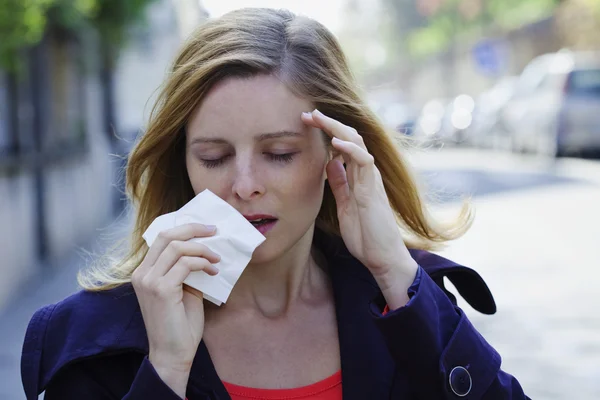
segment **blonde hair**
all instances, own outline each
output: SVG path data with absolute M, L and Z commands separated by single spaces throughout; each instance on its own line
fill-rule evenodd
M 203 24 L 184 45 L 176 59 L 151 114 L 148 128 L 130 155 L 126 171 L 126 185 L 129 197 L 136 211 L 135 225 L 129 241 L 128 253 L 118 261 L 95 267 L 79 275 L 78 280 L 83 288 L 94 291 L 111 289 L 130 281 L 132 273 L 142 261 L 148 249 L 142 235 L 153 220 L 160 215 L 177 210 L 195 196 L 185 166 L 185 128 L 190 116 L 213 85 L 226 78 L 255 76 L 261 74 L 270 74 L 278 77 L 295 93 L 309 100 L 322 112 L 357 130 L 362 137 L 380 172 L 392 208 L 396 211 L 399 227 L 403 231 L 407 247 L 430 250 L 445 242 L 461 236 L 471 226 L 471 213 L 467 203 L 456 221 L 445 225 L 435 223 L 428 213 L 416 181 L 392 137 L 388 134 L 379 120 L 361 99 L 346 59 L 336 38 L 320 23 L 284 10 L 248 8 L 234 11 Z M 340 235 L 334 198 L 327 184 L 322 205 L 316 221 L 316 227 L 333 234 Z

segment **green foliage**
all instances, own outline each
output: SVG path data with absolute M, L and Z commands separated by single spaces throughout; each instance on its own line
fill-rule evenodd
M 61 29 L 72 31 L 91 25 L 98 29 L 101 37 L 112 48 L 116 50 L 123 45 L 127 28 L 143 18 L 145 9 L 153 0 L 0 0 L 0 66 L 12 70 L 17 67 L 18 52 L 22 49 L 35 44 L 41 40 L 48 24 Z
M 417 6 L 417 0 L 381 0 L 383 6 L 389 14 L 398 34 L 408 33 L 427 24 L 427 18 L 418 11 Z
M 600 1 L 596 0 L 585 0 L 585 2 L 588 6 L 594 15 L 595 18 L 599 21 L 600 21 Z
M 457 35 L 464 35 L 472 31 L 479 31 L 483 28 L 491 28 L 503 30 L 509 30 L 543 18 L 550 15 L 562 0 L 439 0 L 439 5 L 435 8 L 431 9 L 428 15 L 419 14 L 419 8 L 415 5 L 420 1 L 412 1 L 412 6 L 406 4 L 406 0 L 384 0 L 389 10 L 395 15 L 400 15 L 407 10 L 407 15 L 397 19 L 398 31 L 405 40 L 405 44 L 409 54 L 416 57 L 424 56 L 438 52 L 448 47 Z M 600 2 L 596 0 L 586 0 L 592 2 Z M 434 2 L 423 1 L 423 3 L 436 3 Z
M 489 0 L 489 11 L 497 25 L 504 29 L 509 29 L 518 27 L 535 21 L 550 15 L 555 8 L 559 5 L 560 0 L 529 0 L 525 1 L 521 0 Z
M 16 53 L 19 49 L 38 42 L 42 38 L 46 23 L 46 12 L 55 0 L 0 0 L 0 62 L 5 67 L 11 69 L 16 69 Z
M 124 45 L 126 31 L 131 26 L 143 20 L 144 12 L 147 7 L 153 0 L 94 0 L 97 4 L 94 14 L 90 21 L 99 31 L 101 37 L 113 46 L 118 47 Z
M 46 13 L 46 17 L 49 23 L 56 27 L 61 29 L 74 31 L 81 28 L 94 14 L 98 5 L 98 0 L 53 0 L 51 7 L 49 7 Z

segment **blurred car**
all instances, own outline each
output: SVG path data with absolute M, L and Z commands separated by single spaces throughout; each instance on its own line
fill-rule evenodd
M 436 98 L 430 100 L 424 104 L 417 118 L 414 135 L 425 144 L 434 144 L 436 145 L 441 143 L 441 134 L 443 122 L 449 100 L 441 98 Z
M 458 145 L 465 142 L 467 130 L 472 122 L 472 113 L 474 109 L 474 101 L 472 97 L 465 94 L 461 94 L 453 99 L 437 98 L 429 100 L 423 107 L 417 120 L 416 136 L 426 144 L 443 145 Z
M 475 102 L 473 98 L 466 94 L 461 94 L 452 100 L 446 107 L 439 136 L 444 143 L 454 145 L 460 145 L 465 143 L 468 139 L 468 133 L 473 121 L 473 113 L 475 106 Z
M 415 126 L 418 115 L 415 109 L 405 98 L 404 94 L 398 91 L 393 91 L 389 90 L 371 93 L 368 98 L 368 102 L 372 109 L 379 117 L 386 126 L 393 129 L 399 133 L 410 136 L 414 134 Z
M 523 152 L 532 152 L 553 156 L 558 156 L 600 151 L 600 52 L 580 52 L 562 51 L 557 53 L 548 54 L 537 57 L 528 64 L 517 81 L 514 94 L 504 107 L 502 113 L 502 118 L 510 132 L 511 146 L 514 151 Z
M 514 93 L 515 88 L 518 77 L 514 76 L 507 76 L 498 80 L 494 86 L 477 97 L 473 114 L 473 121 L 468 130 L 467 141 L 474 146 L 484 148 L 494 148 L 501 147 L 501 142 L 507 135 L 506 128 L 500 115 L 501 112 Z
M 405 103 L 395 102 L 383 106 L 380 111 L 383 119 L 387 126 L 393 127 L 398 132 L 410 136 L 414 134 L 414 129 L 417 117 L 417 113 L 413 107 Z

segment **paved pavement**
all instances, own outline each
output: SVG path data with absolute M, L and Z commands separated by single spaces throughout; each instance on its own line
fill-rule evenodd
M 498 314 L 484 317 L 461 303 L 478 329 L 503 357 L 503 368 L 518 377 L 529 396 L 535 399 L 600 399 L 600 293 L 596 288 L 600 272 L 600 162 L 572 160 L 560 160 L 557 164 L 541 159 L 465 150 L 451 149 L 413 155 L 413 161 L 433 189 L 444 189 L 438 208 L 440 215 L 449 217 L 455 213 L 457 196 L 464 193 L 473 193 L 477 215 L 474 226 L 467 235 L 452 244 L 442 254 L 478 270 L 490 285 L 498 304 Z M 23 400 L 18 367 L 23 335 L 27 323 L 34 311 L 42 305 L 60 300 L 75 290 L 75 273 L 84 264 L 79 254 L 74 254 L 52 273 L 31 284 L 0 319 L 0 400 Z M 123 224 L 117 224 L 114 230 L 123 231 Z
M 600 214 L 595 210 L 600 204 L 600 187 L 575 186 L 567 188 L 562 185 L 538 190 L 533 193 L 505 194 L 477 201 L 477 219 L 470 232 L 443 253 L 450 258 L 471 266 L 480 272 L 489 285 L 497 301 L 498 313 L 490 318 L 472 311 L 463 304 L 474 324 L 503 357 L 503 368 L 519 378 L 529 395 L 534 399 L 600 399 L 600 294 L 597 285 L 600 280 Z

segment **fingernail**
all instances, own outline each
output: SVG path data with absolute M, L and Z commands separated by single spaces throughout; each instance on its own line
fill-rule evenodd
M 302 116 L 309 118 L 313 115 L 312 114 L 308 112 L 302 112 Z
M 315 109 L 314 111 L 313 109 L 313 114 L 315 114 L 319 116 L 320 116 L 324 115 L 317 109 Z
M 206 229 L 212 232 L 216 231 L 216 226 L 214 225 L 205 225 Z

